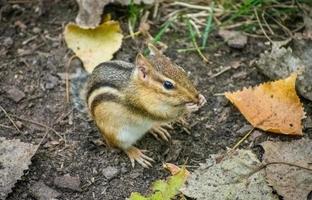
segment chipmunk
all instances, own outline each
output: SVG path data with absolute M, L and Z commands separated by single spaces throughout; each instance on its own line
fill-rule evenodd
M 149 48 L 152 53 L 150 56 L 146 57 L 139 53 L 136 58 L 135 64 L 128 63 L 123 61 L 111 61 L 102 63 L 95 68 L 87 81 L 85 99 L 90 113 L 99 131 L 103 136 L 106 142 L 109 146 L 122 149 L 128 156 L 133 168 L 136 161 L 144 167 L 152 167 L 151 163 L 153 159 L 145 155 L 143 151 L 133 146 L 137 141 L 150 131 L 153 135 L 158 134 L 162 139 L 167 140 L 171 137 L 165 127 L 170 127 L 167 123 L 173 122 L 188 112 L 192 112 L 197 110 L 206 103 L 205 97 L 198 92 L 187 76 L 186 72 L 179 66 L 172 62 L 155 47 L 149 44 Z

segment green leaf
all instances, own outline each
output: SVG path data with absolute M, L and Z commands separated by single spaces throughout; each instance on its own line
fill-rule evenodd
M 169 200 L 176 196 L 179 192 L 179 190 L 184 184 L 187 178 L 188 174 L 187 170 L 183 167 L 178 173 L 174 175 L 169 177 L 167 181 L 162 180 L 158 180 L 153 183 L 152 186 L 153 193 L 146 197 L 145 197 L 140 194 L 136 192 L 132 193 L 130 197 L 130 200 Z

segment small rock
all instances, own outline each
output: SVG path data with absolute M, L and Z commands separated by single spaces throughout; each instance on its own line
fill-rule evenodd
M 23 128 L 23 123 L 20 121 L 16 121 L 15 123 L 16 125 L 19 129 Z
M 298 74 L 296 85 L 297 90 L 302 96 L 311 101 L 312 101 L 312 40 L 308 40 L 294 39 L 290 44 L 286 43 L 290 41 L 282 42 L 273 42 L 271 52 L 265 52 L 260 55 L 260 59 L 256 63 L 257 68 L 265 75 L 271 79 L 275 80 L 284 78 L 295 72 Z
M 33 197 L 39 200 L 51 200 L 56 198 L 61 195 L 60 194 L 60 193 L 51 188 L 47 186 L 42 182 L 40 181 L 41 182 L 36 182 L 35 184 L 31 186 L 30 191 Z
M 41 32 L 41 29 L 37 27 L 35 27 L 32 29 L 33 33 L 37 34 Z
M 7 92 L 8 95 L 10 99 L 11 99 L 17 103 L 25 97 L 25 93 L 17 88 L 18 87 L 12 87 L 14 88 L 10 88 Z
M 81 191 L 80 185 L 81 183 L 80 178 L 77 176 L 73 177 L 68 174 L 66 175 L 54 178 L 54 185 L 59 188 L 69 189 L 75 191 Z
M 237 31 L 219 30 L 218 35 L 224 39 L 227 43 L 227 45 L 233 48 L 240 49 L 244 48 L 247 43 L 247 36 L 242 34 L 242 32 Z
M 12 46 L 14 42 L 12 38 L 10 37 L 8 37 L 4 39 L 3 44 L 4 46 L 8 48 Z
M 307 117 L 304 122 L 304 127 L 307 129 L 312 128 L 312 121 L 311 117 Z
M 56 85 L 57 87 L 57 85 L 59 81 L 59 79 L 51 74 L 48 74 L 45 79 L 45 81 L 44 88 L 47 89 L 53 89 Z
M 103 174 L 106 179 L 110 180 L 114 178 L 119 174 L 120 170 L 115 167 L 109 166 L 105 168 L 102 170 L 102 172 Z
M 250 138 L 251 141 L 254 141 L 259 137 L 263 135 L 263 132 L 262 132 L 258 130 L 254 130 L 251 135 Z

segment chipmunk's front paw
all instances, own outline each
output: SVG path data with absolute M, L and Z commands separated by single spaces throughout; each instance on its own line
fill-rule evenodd
M 200 107 L 198 104 L 192 103 L 187 103 L 186 105 L 186 109 L 188 113 L 194 112 L 198 110 Z
M 199 107 L 202 107 L 207 101 L 205 97 L 201 94 L 199 94 L 199 105 L 198 103 Z
M 202 94 L 199 94 L 199 100 L 197 104 L 195 103 L 187 103 L 186 106 L 187 112 L 191 113 L 192 112 L 198 111 L 200 107 L 201 107 L 207 102 L 205 98 Z
M 160 124 L 156 124 L 149 130 L 149 134 L 150 133 L 158 140 L 160 140 L 159 137 L 164 140 L 168 142 L 171 137 L 170 133 L 166 130 L 169 129 L 173 129 L 172 125 L 168 123 L 162 123 Z
M 141 150 L 137 148 L 132 146 L 133 147 L 128 148 L 125 152 L 128 156 L 131 162 L 132 167 L 136 166 L 135 165 L 135 161 L 136 161 L 141 165 L 146 168 L 152 167 L 151 161 L 152 162 L 154 162 L 155 161 L 151 158 L 147 156 L 143 153 L 146 150 Z

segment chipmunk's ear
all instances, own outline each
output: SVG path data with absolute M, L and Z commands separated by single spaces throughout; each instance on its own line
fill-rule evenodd
M 148 43 L 148 47 L 150 51 L 151 55 L 158 56 L 162 55 L 162 52 L 157 49 L 152 43 Z
M 152 66 L 148 60 L 148 59 L 144 57 L 141 53 L 139 53 L 136 58 L 136 65 L 135 63 L 139 77 L 140 78 L 143 80 L 147 80 L 149 78 L 149 74 L 153 67 Z

